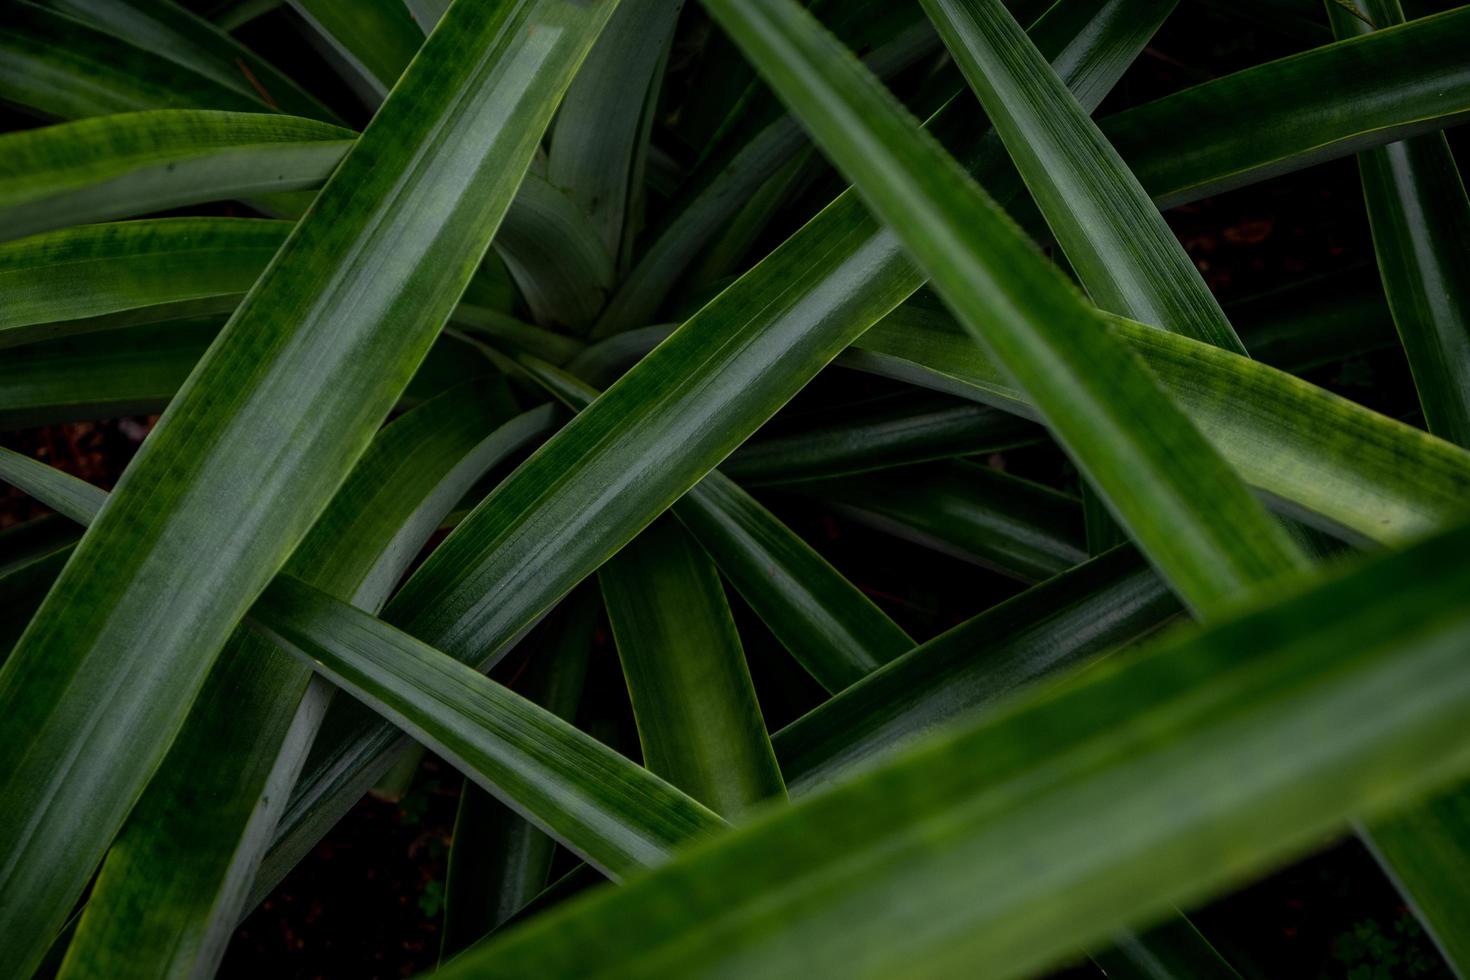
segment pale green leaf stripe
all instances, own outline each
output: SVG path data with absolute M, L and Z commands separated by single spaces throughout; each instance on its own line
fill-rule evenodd
M 52 229 L 212 201 L 317 187 L 325 181 L 357 136 L 353 131 L 292 116 L 182 109 L 123 113 L 0 135 L 0 237 L 16 238 Z
M 507 804 L 606 873 L 618 877 L 665 861 L 675 847 L 724 827 L 720 818 L 690 797 L 564 721 L 459 662 L 366 614 L 289 578 L 281 577 L 263 594 L 251 619 L 268 635 L 421 742 L 435 749 Z
M 44 8 L 25 0 L 12 0 L 6 5 L 4 21 L 0 21 L 0 98 L 50 118 L 67 119 L 159 108 L 206 108 L 242 111 L 264 111 L 270 107 L 257 93 L 243 94 L 72 18 Z
M 738 446 L 841 350 L 922 283 L 891 234 L 877 227 L 854 195 L 847 193 L 702 310 L 507 479 L 436 551 L 395 600 L 395 620 L 450 654 L 485 662 L 577 581 L 586 576 Z M 273 849 L 255 885 L 256 895 L 270 888 L 367 788 L 397 734 L 381 722 L 342 735 L 304 772 Z M 1089 0 L 1056 21 L 1043 18 L 1047 45 L 1065 53 L 1069 71 L 1090 79 L 1095 99 L 1135 56 L 1138 38 L 1126 17 L 1100 33 L 1090 33 Z M 532 565 L 543 572 L 532 580 L 521 572 Z
M 964 561 L 976 563 L 1022 581 L 1039 582 L 1076 565 L 1088 558 L 1079 499 L 1049 488 L 966 460 L 907 468 L 893 473 L 876 473 L 799 483 L 785 489 L 817 499 L 856 521 Z
M 981 103 L 1083 287 L 1101 309 L 1190 336 L 1243 355 L 1245 349 L 1199 273 L 1145 191 L 1101 131 L 998 0 L 923 0 L 923 4 Z M 1160 23 L 1177 0 L 1160 0 L 1149 13 Z
M 259 100 L 273 109 L 337 122 L 337 116 L 281 71 L 208 21 L 167 0 L 38 0 L 40 4 L 72 17 L 120 41 L 130 43 L 177 64 L 243 96 Z
M 1359 542 L 1402 543 L 1462 519 L 1470 509 L 1470 453 L 1277 370 L 1180 336 L 1114 317 L 1110 326 L 1142 357 L 1178 405 L 1246 481 L 1266 494 L 1277 508 L 1324 531 Z M 1033 418 L 1037 414 L 1014 385 L 1003 378 L 993 361 L 962 333 L 946 313 L 910 305 L 863 336 L 844 363 L 970 398 Z
M 1355 816 L 1377 811 L 1470 768 L 1465 718 L 1470 706 L 1470 672 L 1462 654 L 1470 638 L 1469 530 L 1461 529 L 1354 569 L 1269 607 L 1115 660 L 925 741 L 871 772 L 757 819 L 622 888 L 592 893 L 466 953 L 440 973 L 452 977 L 890 976 L 920 971 L 937 976 L 1024 977 L 1125 927 L 1217 893 L 1320 842 Z
M 0 824 L 0 966 L 23 975 L 32 967 L 166 750 L 236 621 L 305 534 L 405 386 L 477 266 L 562 91 L 613 3 L 588 7 L 566 0 L 501 4 L 471 1 L 455 5 L 417 71 L 408 73 L 156 426 L 0 673 L 0 770 L 7 806 Z
M 785 797 L 785 790 L 736 630 L 715 566 L 683 527 L 666 516 L 648 527 L 599 571 L 598 578 L 627 685 L 646 767 L 727 819 L 736 818 L 764 799 Z
M 1225 463 L 1161 391 L 1152 376 L 1054 266 L 1047 263 L 1000 210 L 866 70 L 790 0 L 709 0 L 706 6 L 742 49 L 929 273 L 968 331 L 998 359 L 1038 406 L 1049 427 L 1153 563 L 1192 609 L 1205 616 L 1234 603 L 1246 590 L 1306 567 L 1306 560 Z

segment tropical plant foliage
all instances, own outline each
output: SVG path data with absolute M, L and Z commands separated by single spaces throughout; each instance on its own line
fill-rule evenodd
M 1470 976 L 1470 206 L 1445 129 L 1470 118 L 1470 8 L 1403 12 L 1397 0 L 1261 0 L 1235 10 L 1298 49 L 1146 101 L 1111 94 L 1178 0 L 360 0 L 8 0 L 0 17 L 0 249 L 0 423 L 7 431 L 162 412 L 110 493 L 28 456 L 0 449 L 0 477 L 57 513 L 0 533 L 0 974 L 108 978 L 212 975 L 240 921 L 374 784 L 412 772 L 426 747 L 464 774 L 446 893 L 441 971 L 450 976 L 1028 976 L 1088 957 L 1110 976 L 1233 977 L 1244 971 L 1187 913 L 1338 836 L 1362 839 L 1453 973 Z M 1160 211 L 1356 154 L 1377 263 L 1347 283 L 1295 283 L 1240 307 L 1222 307 Z M 982 565 L 964 622 L 928 623 L 853 579 L 808 524 L 864 530 L 880 560 Z M 1418 404 L 1402 419 L 1321 387 L 1318 368 L 1385 346 L 1403 351 Z M 627 688 L 594 681 L 588 657 L 610 641 Z

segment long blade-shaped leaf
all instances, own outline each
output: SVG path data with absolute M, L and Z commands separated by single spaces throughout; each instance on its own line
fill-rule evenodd
M 37 0 L 43 5 L 61 12 L 121 40 L 157 54 L 247 98 L 257 99 L 284 112 L 336 121 L 336 115 L 279 70 L 208 21 L 167 0 Z
M 440 957 L 443 962 L 503 924 L 545 888 L 556 845 L 552 839 L 466 777 L 457 812 L 445 884 L 445 914 Z M 538 653 L 516 685 L 526 697 L 571 723 L 582 696 L 598 606 L 595 594 L 591 590 L 569 601 L 548 640 L 549 649 Z
M 283 576 L 263 595 L 253 616 L 262 630 L 369 705 L 481 781 L 481 785 L 605 872 L 617 876 L 665 861 L 675 846 L 723 827 L 723 821 L 699 803 L 602 744 L 468 667 L 375 619 Z
M 1430 431 L 1463 446 L 1470 446 L 1470 237 L 1470 202 L 1445 136 L 1435 133 L 1372 149 L 1357 155 L 1382 282 Z M 1370 847 L 1411 902 L 1446 957 L 1462 976 L 1470 971 L 1470 939 L 1465 871 L 1470 865 L 1470 819 L 1470 787 L 1461 786 L 1456 792 L 1364 828 Z M 1337 37 L 1352 37 L 1405 21 L 1399 0 L 1363 0 L 1346 6 L 1327 4 L 1329 20 Z
M 615 263 L 622 263 L 624 247 L 631 247 L 644 172 L 643 164 L 669 46 L 683 0 L 625 0 L 594 48 L 567 95 L 551 134 L 546 175 L 553 185 L 563 189 L 590 218 L 603 245 Z
M 1269 367 L 1189 339 L 1116 318 L 1111 325 L 1142 356 L 1179 405 L 1240 474 L 1292 516 L 1350 540 L 1402 543 L 1461 519 L 1470 508 L 1470 457 L 1464 450 Z M 899 316 L 868 331 L 847 363 L 1035 417 L 1024 395 L 943 312 L 907 306 Z
M 1174 407 L 1145 368 L 1054 268 L 1032 249 L 989 197 L 908 117 L 877 80 L 790 0 L 733 3 L 708 0 L 708 9 L 731 34 L 918 260 L 969 332 L 986 347 L 1036 403 L 1049 426 L 1139 545 L 1190 606 L 1203 613 L 1235 603 L 1244 591 L 1304 568 L 1305 559 L 1203 437 Z
M 926 741 L 877 769 L 729 833 L 624 888 L 589 895 L 467 953 L 441 973 L 446 977 L 675 976 L 950 975 L 1021 976 L 1178 903 L 1195 901 L 1308 847 L 1355 815 L 1380 809 L 1470 767 L 1466 728 L 1470 678 L 1462 653 L 1470 639 L 1470 569 L 1463 560 L 1470 532 L 1462 528 L 1398 554 L 1389 555 L 1275 605 L 1100 667 Z
M 1087 559 L 1079 500 L 1054 490 L 980 465 L 959 461 L 888 472 L 801 483 L 788 489 L 816 498 L 857 521 L 967 561 L 975 562 L 1024 581 L 1042 581 Z
M 852 194 L 846 194 L 681 328 L 522 466 L 430 557 L 389 609 L 390 617 L 455 656 L 492 659 L 522 628 L 714 467 L 850 341 L 921 284 L 893 237 L 876 226 Z M 270 887 L 371 784 L 377 762 L 397 738 L 390 726 L 379 725 L 347 735 L 307 769 L 255 890 Z M 1116 78 L 1136 52 L 1127 27 L 1089 35 L 1087 17 L 1078 17 L 1048 35 L 1047 43 L 1065 51 L 1071 70 L 1090 79 L 1100 99 L 1099 77 Z M 537 577 L 523 576 L 528 563 L 537 563 Z M 1091 0 L 1080 0 L 1082 10 L 1096 9 Z
M 986 111 L 1084 289 L 1101 309 L 1190 336 L 1240 354 L 1245 349 L 1194 265 L 1143 188 L 1083 108 L 998 0 L 924 0 L 924 5 Z M 1173 0 L 1160 0 L 1152 14 L 1158 23 L 1175 6 Z
M 666 517 L 646 529 L 599 572 L 600 583 L 627 684 L 647 767 L 722 815 L 732 819 L 761 800 L 786 794 L 721 583 L 712 563 L 677 523 Z
M 759 434 L 739 449 L 720 467 L 728 476 L 747 484 L 774 484 L 832 477 L 964 455 L 981 455 L 1032 443 L 1044 437 L 1043 431 L 1012 415 L 965 402 L 921 394 L 906 394 L 857 406 L 841 405 L 793 419 L 772 435 Z
M 310 120 L 259 113 L 229 113 L 199 110 L 160 110 L 112 115 L 0 135 L 0 234 L 9 239 L 37 232 L 221 199 L 316 187 L 325 181 L 356 137 L 351 131 Z
M 784 775 L 795 793 L 805 793 L 1004 697 L 1022 686 L 1063 671 L 1140 638 L 1180 612 L 1179 603 L 1131 547 L 1121 547 L 1067 571 L 959 625 L 902 656 L 775 733 L 773 740 Z
M 0 955 L 11 972 L 28 972 L 175 735 L 233 625 L 309 528 L 393 404 L 475 269 L 571 73 L 614 4 L 587 7 L 565 0 L 458 4 L 430 43 L 433 52 L 399 86 L 153 431 L 0 674 L 5 735 L 0 760 L 8 806 L 0 825 Z

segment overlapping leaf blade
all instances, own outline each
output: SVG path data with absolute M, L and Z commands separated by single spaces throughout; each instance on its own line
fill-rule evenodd
M 6 817 L 1 825 L 0 945 L 7 968 L 24 974 L 33 965 L 176 732 L 235 621 L 303 536 L 395 400 L 477 266 L 563 87 L 613 4 L 587 8 L 567 0 L 509 4 L 461 3 L 431 43 L 437 54 L 406 79 L 351 153 L 150 437 L 0 674 L 0 701 L 5 707 Z

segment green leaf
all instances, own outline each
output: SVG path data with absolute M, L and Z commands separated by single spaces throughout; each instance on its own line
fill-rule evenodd
M 1074 497 L 982 465 L 960 460 L 895 471 L 805 482 L 784 488 L 819 500 L 853 520 L 960 559 L 977 563 L 1026 582 L 1037 582 L 1070 568 L 1087 559 L 1079 500 Z
M 288 222 L 235 218 L 169 218 L 80 226 L 0 244 L 0 288 L 8 299 L 0 318 L 0 346 L 12 346 L 36 341 L 185 316 L 231 312 L 284 242 L 293 227 Z
M 4 134 L 0 141 L 0 233 L 10 239 L 53 229 L 205 202 L 317 187 L 325 181 L 355 139 L 355 133 L 323 123 L 287 116 L 195 110 L 160 110 L 148 112 L 126 113 Z
M 882 758 L 955 720 L 970 717 L 1025 685 L 1068 670 L 1147 635 L 1180 612 L 1179 603 L 1133 548 L 1124 546 L 1082 564 L 992 608 L 930 640 L 848 688 L 776 733 L 772 739 L 785 776 L 794 794 L 804 794 Z
M 369 105 L 376 106 L 390 91 L 424 42 L 424 35 L 433 24 L 418 26 L 403 0 L 290 0 L 292 8 L 301 15 L 345 63 L 359 93 Z
M 1200 632 L 1164 641 L 1028 695 L 934 736 L 874 770 L 753 821 L 620 889 L 596 892 L 468 952 L 442 972 L 443 977 L 674 976 L 950 975 L 1025 976 L 1115 932 L 1219 891 L 1317 844 L 1355 816 L 1380 810 L 1470 767 L 1463 731 L 1470 689 L 1462 653 L 1470 637 L 1470 569 L 1463 560 L 1470 532 L 1461 528 Z
M 625 0 L 595 45 L 564 100 L 551 133 L 546 175 L 552 185 L 562 189 L 590 220 L 601 243 L 615 265 L 626 260 L 623 250 L 631 248 L 640 208 L 646 150 L 672 36 L 684 0 Z
M 1179 406 L 1247 482 L 1263 491 L 1280 511 L 1328 532 L 1360 542 L 1401 543 L 1462 519 L 1470 508 L 1470 456 L 1459 448 L 1274 369 L 1183 337 L 1115 318 L 1110 325 L 1142 357 Z M 1035 413 L 1015 386 L 1003 378 L 992 360 L 963 334 L 946 314 L 909 304 L 896 317 L 871 329 L 844 363 L 968 397 L 1034 418 Z
M 187 68 L 74 19 L 24 0 L 11 0 L 0 28 L 0 98 L 50 118 L 69 119 L 168 107 L 263 111 L 270 105 L 258 95 L 226 87 Z
M 599 581 L 627 683 L 646 767 L 728 819 L 737 817 L 761 800 L 786 795 L 735 627 L 715 567 L 680 525 L 667 518 L 650 525 L 599 572 Z
M 167 0 L 37 0 L 40 4 L 69 16 L 126 43 L 132 44 L 177 64 L 247 98 L 255 99 L 279 111 L 330 121 L 338 121 L 336 115 L 279 70 L 208 21 Z
M 814 550 L 736 484 L 718 472 L 710 473 L 672 507 L 675 515 L 690 529 L 757 615 L 809 674 L 830 691 L 839 691 L 915 645 L 906 633 Z
M 1179 917 L 1139 934 L 1127 934 L 1111 937 L 1115 944 L 1105 952 L 1092 954 L 1092 959 L 1110 979 L 1122 980 L 1241 980 L 1240 975 L 1209 943 L 1193 924 L 1186 919 Z
M 733 218 L 738 210 L 807 143 L 799 126 L 768 94 L 748 95 L 737 104 L 738 122 L 726 121 L 735 131 L 695 170 L 659 225 L 650 231 L 650 241 L 621 282 L 598 321 L 592 336 L 604 337 L 649 323 L 669 297 L 670 291 L 708 243 Z M 855 16 L 844 20 L 842 34 L 850 40 L 871 31 L 874 44 L 866 60 L 885 76 L 908 66 L 933 47 L 933 35 L 919 11 L 910 5 L 868 0 L 864 3 L 832 5 L 838 13 L 850 6 Z
M 1099 308 L 1243 354 L 1245 349 L 1192 262 L 1145 191 L 1084 109 L 998 0 L 923 0 L 923 4 L 984 108 L 1084 289 Z M 1173 10 L 1177 0 L 1162 0 L 1137 13 L 1157 25 Z
M 457 4 L 417 70 L 405 77 L 205 356 L 151 434 L 0 673 L 0 715 L 7 719 L 0 764 L 8 806 L 0 824 L 0 959 L 8 972 L 28 973 L 174 737 L 236 621 L 306 533 L 404 388 L 479 263 L 560 94 L 613 4 L 589 8 L 563 0 L 501 4 L 471 1 Z
M 1170 207 L 1395 140 L 1453 125 L 1470 117 L 1470 69 L 1462 55 L 1470 38 L 1470 9 L 1464 6 L 1406 24 L 1317 48 L 1190 88 L 1102 120 L 1102 131 L 1160 207 Z M 1161 152 L 1160 133 L 1169 133 L 1170 152 Z
M 1055 268 L 1040 256 L 992 201 L 853 58 L 790 0 L 748 0 L 740 5 L 709 0 L 706 7 L 746 53 L 922 265 L 966 329 L 1026 391 L 1072 459 L 1106 499 L 1114 515 L 1189 606 L 1204 615 L 1229 606 L 1247 591 L 1297 573 L 1307 562 L 1200 433 L 1177 411 L 1146 369 Z
M 24 346 L 6 351 L 0 362 L 0 430 L 82 420 L 161 412 L 195 366 L 224 321 L 222 316 L 208 316 Z M 444 336 L 434 346 L 410 382 L 401 404 L 417 404 L 460 382 L 490 373 L 490 364 L 466 344 Z
M 482 664 L 492 662 L 507 644 L 560 596 L 614 553 L 752 433 L 841 350 L 916 288 L 920 281 L 891 235 L 878 228 L 851 193 L 844 195 L 690 320 L 528 460 L 466 519 L 407 584 L 385 616 L 449 654 Z M 340 732 L 305 770 L 253 891 L 267 891 L 367 789 L 397 736 L 392 727 L 376 722 Z M 1135 53 L 1104 32 L 1084 35 L 1117 76 Z M 1091 73 L 1093 61 L 1079 55 L 1072 62 L 1080 72 Z M 528 580 L 522 570 L 537 562 L 538 575 Z M 1077 17 L 1076 28 L 1085 31 L 1089 20 Z M 1051 43 L 1067 45 L 1061 30 Z
M 537 321 L 543 325 L 579 327 L 590 322 L 600 309 L 613 283 L 613 259 L 599 238 L 598 230 L 578 205 L 559 189 L 541 178 L 528 177 L 521 185 L 515 201 L 497 235 L 496 244 Z
M 446 879 L 445 910 L 440 959 L 442 963 L 500 926 L 546 887 L 556 842 L 466 777 L 456 817 Z M 564 609 L 547 641 L 550 650 L 537 650 L 526 671 L 515 683 L 525 697 L 571 723 L 582 694 L 597 614 L 595 595 L 590 589 Z
M 1462 446 L 1470 446 L 1470 254 L 1463 245 L 1470 240 L 1470 201 L 1444 134 L 1430 134 L 1361 152 L 1358 157 L 1367 207 L 1384 288 L 1411 369 L 1429 430 Z M 1398 0 L 1363 0 L 1363 7 L 1372 22 L 1384 27 L 1404 22 Z M 1330 3 L 1328 15 L 1338 36 L 1371 35 L 1372 28 Z
M 90 524 L 107 498 L 106 492 L 82 481 L 68 476 L 43 463 L 0 446 L 0 479 L 43 501 L 55 511 L 85 526 Z
M 150 976 L 167 970 L 141 951 L 156 953 L 178 968 L 216 961 L 239 916 L 240 888 L 248 883 L 290 786 L 278 784 L 295 773 L 332 690 L 324 687 L 307 694 L 306 722 L 292 721 L 310 673 L 250 633 L 237 633 L 208 680 L 181 734 L 108 855 L 65 975 Z M 289 562 L 286 570 L 374 611 L 448 511 L 486 470 L 553 426 L 557 412 L 547 405 L 498 425 L 511 411 L 502 386 L 480 382 L 457 388 L 401 417 L 382 431 Z M 15 454 L 0 455 L 0 476 L 57 508 L 73 501 L 71 517 L 87 524 L 106 495 L 66 474 Z M 197 799 L 186 811 L 176 806 L 181 794 Z
M 777 484 L 853 474 L 957 456 L 990 454 L 1044 440 L 1044 431 L 1011 414 L 951 398 L 919 393 L 905 393 L 856 405 L 838 405 L 793 418 L 770 435 L 760 432 L 720 466 L 723 473 L 747 485 Z
M 459 662 L 372 617 L 289 578 L 281 577 L 261 596 L 252 620 L 270 637 L 471 776 L 497 797 L 604 872 L 617 877 L 665 861 L 674 847 L 723 827 L 723 821 L 699 803 L 574 727 Z
M 1464 246 L 1470 239 L 1470 202 L 1445 136 L 1436 132 L 1359 153 L 1358 160 L 1381 278 L 1429 430 L 1461 446 L 1470 446 L 1470 259 Z M 1462 786 L 1455 792 L 1363 827 L 1366 841 L 1412 905 L 1448 960 L 1460 974 L 1470 971 L 1470 936 L 1466 932 L 1464 871 L 1470 864 L 1466 833 L 1470 828 L 1470 787 Z M 1337 37 L 1370 34 L 1374 23 L 1382 28 L 1403 23 L 1404 14 L 1397 0 L 1366 0 L 1360 5 L 1328 6 L 1328 18 Z

